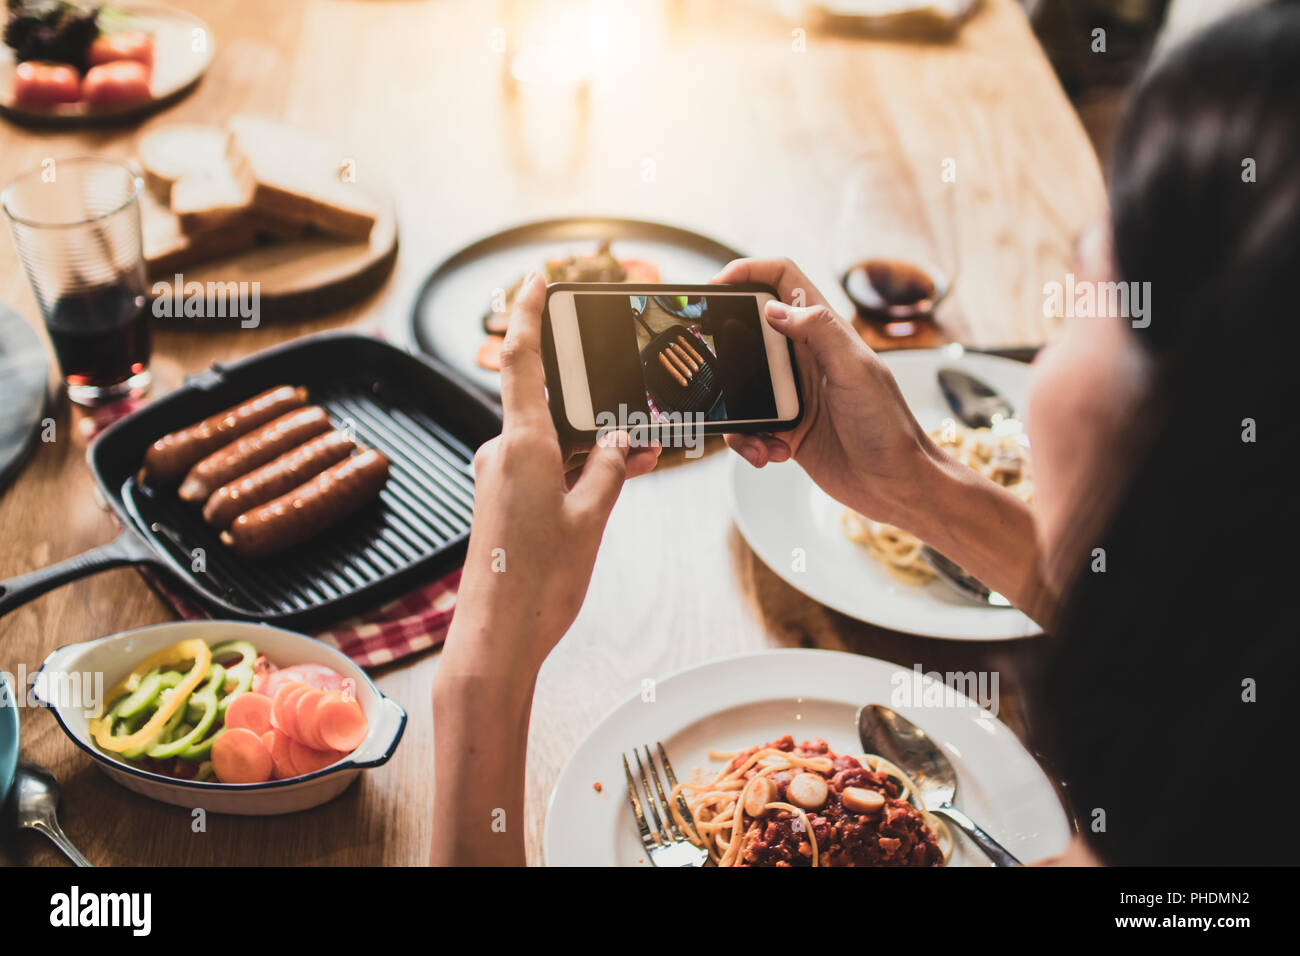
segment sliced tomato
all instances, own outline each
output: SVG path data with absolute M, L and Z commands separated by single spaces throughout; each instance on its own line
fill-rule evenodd
M 635 259 L 620 259 L 619 262 L 626 272 L 626 282 L 637 283 L 657 283 L 661 280 L 658 266 L 654 263 L 648 261 Z
M 129 60 L 120 60 L 91 67 L 87 73 L 82 84 L 82 96 L 89 107 L 96 109 L 112 109 L 149 101 L 151 97 L 149 70 L 144 64 Z
M 488 335 L 480 346 L 476 354 L 476 361 L 481 367 L 493 371 L 501 371 L 501 361 L 500 356 L 502 347 L 504 343 L 504 335 Z
M 16 106 L 27 108 L 45 108 L 62 103 L 77 102 L 81 97 L 81 77 L 75 68 L 66 64 L 42 61 L 26 61 L 17 65 L 14 72 L 13 87 L 13 99 Z
M 102 34 L 93 41 L 89 49 L 88 62 L 92 66 L 123 60 L 138 62 L 151 69 L 154 63 L 154 40 L 151 34 L 141 31 L 122 31 L 117 33 Z

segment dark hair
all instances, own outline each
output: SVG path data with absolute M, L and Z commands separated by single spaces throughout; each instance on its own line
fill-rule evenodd
M 1112 512 L 1081 552 L 1078 576 L 1066 599 L 1038 709 L 1049 727 L 1084 838 L 1108 864 L 1293 864 L 1300 856 L 1297 826 L 1286 812 L 1300 723 L 1287 707 L 1300 666 L 1300 579 L 1296 578 L 1300 509 L 1295 466 L 1300 460 L 1300 325 L 1294 289 L 1300 277 L 1300 6 L 1278 3 L 1218 23 L 1171 53 L 1146 76 L 1131 96 L 1117 139 L 1110 190 L 1116 279 L 1151 283 L 1150 327 L 1131 331 L 1152 360 L 1154 386 L 1112 471 L 1126 476 Z M 1104 551 L 1105 571 L 1093 570 L 1095 547 Z

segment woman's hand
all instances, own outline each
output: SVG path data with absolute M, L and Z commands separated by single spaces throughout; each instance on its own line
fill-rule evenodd
M 1044 579 L 1031 509 L 1015 495 L 942 452 L 914 419 L 890 371 L 847 322 L 838 316 L 791 261 L 736 260 L 713 279 L 720 283 L 763 283 L 776 289 L 781 301 L 767 304 L 766 320 L 795 343 L 806 413 L 794 430 L 774 435 L 728 435 L 728 444 L 757 467 L 794 458 L 823 490 L 835 499 L 874 520 L 894 525 L 916 535 L 1041 623 L 1049 624 L 1055 611 L 1055 596 Z
M 794 458 L 817 484 L 836 499 L 875 520 L 909 528 L 921 497 L 919 477 L 940 452 L 912 416 L 890 372 L 846 320 L 839 317 L 805 275 L 790 261 L 741 259 L 731 263 L 712 280 L 717 283 L 763 283 L 776 289 L 781 301 L 767 304 L 766 321 L 794 342 L 806 410 L 800 423 L 791 431 L 770 435 L 728 435 L 728 445 L 757 467 Z
M 625 433 L 611 433 L 593 450 L 580 470 L 568 472 L 546 400 L 540 349 L 541 318 L 546 282 L 533 272 L 519 290 L 502 354 L 503 432 L 477 452 L 474 518 L 455 613 L 437 669 L 434 688 L 435 778 L 433 864 L 523 864 L 523 816 L 525 748 L 534 681 L 541 663 L 572 623 L 583 603 L 604 528 L 625 479 L 650 471 L 658 460 L 658 445 L 630 450 Z

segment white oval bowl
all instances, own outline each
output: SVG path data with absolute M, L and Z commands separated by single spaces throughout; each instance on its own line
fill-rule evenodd
M 267 625 L 233 621 L 182 621 L 149 626 L 57 649 L 46 658 L 35 678 L 34 693 L 39 702 L 51 709 L 63 730 L 111 779 L 142 795 L 173 805 L 235 815 L 272 815 L 296 812 L 318 806 L 338 796 L 364 769 L 386 764 L 401 739 L 407 715 L 401 706 L 383 695 L 361 668 L 337 650 L 310 637 Z M 356 697 L 368 721 L 368 734 L 356 750 L 331 766 L 303 776 L 254 784 L 232 784 L 179 780 L 129 765 L 110 757 L 93 742 L 87 726 L 91 717 L 74 690 L 78 686 L 71 676 L 101 674 L 105 693 L 145 657 L 175 642 L 199 637 L 210 645 L 232 640 L 247 640 L 278 667 L 312 663 L 327 665 L 355 684 Z

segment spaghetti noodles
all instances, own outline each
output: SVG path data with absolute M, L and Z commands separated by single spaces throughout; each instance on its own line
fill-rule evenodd
M 945 824 L 926 810 L 915 785 L 902 770 L 877 755 L 854 756 L 832 753 L 824 740 L 816 739 L 797 745 L 789 734 L 763 746 L 735 753 L 710 753 L 712 759 L 729 759 L 728 769 L 709 782 L 677 784 L 668 804 L 679 829 L 707 852 L 718 866 L 944 866 L 952 850 L 952 838 Z M 681 811 L 683 801 L 691 817 Z
M 939 447 L 964 464 L 1010 490 L 1027 503 L 1033 502 L 1033 485 L 1026 448 L 1013 436 L 998 436 L 988 429 L 968 429 L 950 422 L 930 433 Z M 922 555 L 922 542 L 912 534 L 894 526 L 874 521 L 847 508 L 840 519 L 844 533 L 849 539 L 866 547 L 898 581 L 912 585 L 923 585 L 936 575 Z

